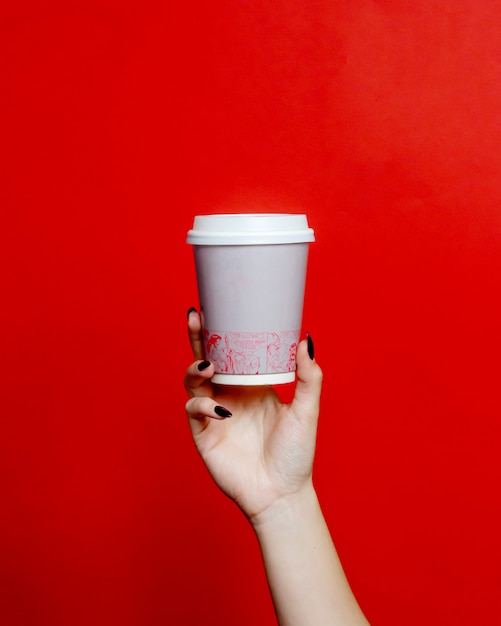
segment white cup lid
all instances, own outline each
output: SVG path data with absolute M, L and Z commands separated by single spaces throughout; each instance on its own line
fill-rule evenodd
M 216 214 L 195 216 L 192 230 L 188 231 L 186 243 L 196 245 L 240 245 L 302 243 L 315 241 L 313 229 L 309 228 L 306 215 L 302 214 L 268 213 L 240 213 L 238 214 Z

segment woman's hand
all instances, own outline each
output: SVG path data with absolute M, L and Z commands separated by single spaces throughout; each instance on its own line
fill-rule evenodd
M 297 353 L 297 379 L 293 401 L 285 405 L 271 386 L 229 386 L 212 384 L 210 379 L 214 373 L 214 365 L 204 360 L 201 325 L 199 313 L 191 308 L 188 318 L 188 333 L 195 362 L 186 371 L 184 384 L 190 398 L 185 405 L 194 441 L 201 456 L 215 482 L 227 496 L 234 500 L 254 525 L 264 521 L 282 502 L 312 487 L 312 473 L 322 381 L 322 371 L 313 358 L 313 345 L 310 338 L 299 343 Z

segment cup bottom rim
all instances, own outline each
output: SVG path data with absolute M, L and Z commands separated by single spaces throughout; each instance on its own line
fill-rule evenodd
M 244 374 L 222 374 L 218 373 L 214 374 L 211 380 L 213 383 L 223 385 L 246 386 L 251 386 L 270 385 L 290 383 L 295 381 L 296 375 L 295 371 L 267 374 L 254 374 L 250 375 Z

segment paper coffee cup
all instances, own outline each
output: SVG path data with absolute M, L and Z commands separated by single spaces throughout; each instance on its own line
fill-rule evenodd
M 205 353 L 205 358 L 214 363 L 215 371 L 212 381 L 218 384 L 237 385 L 270 385 L 288 383 L 295 380 L 297 346 L 300 339 L 309 243 L 315 241 L 313 229 L 309 228 L 306 215 L 296 214 L 243 213 L 239 214 L 217 214 L 196 216 L 186 241 L 193 246 Z

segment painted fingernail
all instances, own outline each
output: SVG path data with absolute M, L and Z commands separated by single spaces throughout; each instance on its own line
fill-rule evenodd
M 311 360 L 315 359 L 314 358 L 314 345 L 311 337 L 309 333 L 307 333 L 307 346 L 308 354 Z
M 200 371 L 202 371 L 209 367 L 211 364 L 211 362 L 209 361 L 204 360 L 197 365 L 197 369 Z
M 214 412 L 219 416 L 224 418 L 228 418 L 232 416 L 232 414 L 229 410 L 224 407 L 218 405 L 214 408 Z
M 187 318 L 189 318 L 189 317 L 192 312 L 196 312 L 198 310 L 194 307 L 190 307 L 187 312 Z

